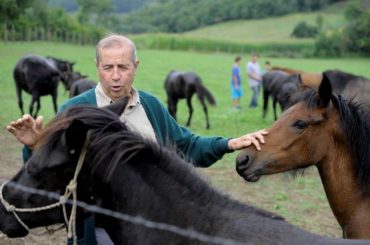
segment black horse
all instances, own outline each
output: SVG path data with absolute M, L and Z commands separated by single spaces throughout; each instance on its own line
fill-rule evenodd
M 273 101 L 273 105 L 274 119 L 277 120 L 276 104 L 279 103 L 281 110 L 284 111 L 290 104 L 290 98 L 293 94 L 297 92 L 301 83 L 300 81 L 299 74 L 295 74 L 291 75 L 283 71 L 277 70 L 272 70 L 262 75 L 263 95 L 263 118 L 265 118 L 267 113 L 269 97 L 271 96 Z
M 344 98 L 351 99 L 361 104 L 370 105 L 370 96 L 369 98 L 370 90 L 370 79 L 365 77 L 349 73 L 339 70 L 327 70 L 323 72 L 330 79 L 333 90 L 336 93 L 341 94 Z M 369 108 L 369 106 L 366 107 Z
M 185 72 L 171 71 L 167 76 L 165 80 L 164 86 L 167 96 L 168 109 L 170 113 L 176 121 L 177 104 L 179 99 L 185 99 L 189 110 L 189 116 L 187 121 L 186 126 L 190 126 L 193 110 L 191 100 L 194 93 L 196 93 L 202 105 L 205 114 L 206 120 L 206 128 L 209 129 L 210 125 L 208 115 L 208 110 L 205 101 L 205 97 L 211 105 L 215 105 L 216 102 L 213 96 L 209 90 L 203 86 L 201 78 L 197 74 L 193 72 Z
M 69 96 L 70 98 L 78 95 L 90 89 L 95 87 L 97 85 L 94 81 L 86 79 L 78 79 L 77 81 L 73 82 L 70 88 L 69 93 L 70 91 Z
M 115 244 L 263 244 L 368 244 L 368 242 L 326 238 L 308 232 L 294 226 L 272 213 L 236 201 L 214 189 L 201 177 L 197 174 L 192 166 L 183 160 L 174 152 L 136 134 L 127 130 L 126 126 L 118 118 L 127 103 L 126 99 L 108 107 L 111 111 L 94 107 L 82 106 L 73 107 L 58 116 L 45 130 L 32 156 L 19 172 L 11 179 L 14 183 L 55 193 L 64 193 L 67 185 L 69 190 L 76 186 L 71 179 L 77 180 L 77 196 L 80 201 L 96 205 L 120 213 L 145 219 L 146 223 L 136 223 L 96 213 L 96 225 L 104 228 Z M 63 223 L 65 219 L 61 207 L 43 211 L 18 213 L 19 218 L 25 225 L 21 225 L 12 212 L 8 212 L 3 206 L 13 205 L 18 208 L 29 208 L 49 205 L 53 202 L 46 197 L 24 192 L 12 185 L 4 184 L 1 190 L 2 204 L 0 204 L 0 230 L 11 237 L 24 236 L 28 233 L 24 226 L 32 228 L 57 223 Z M 77 219 L 84 218 L 85 213 L 81 209 L 77 209 Z M 70 206 L 67 206 L 67 216 L 70 212 Z M 145 225 L 149 221 L 158 223 Z
M 23 106 L 22 93 L 22 89 L 33 96 L 32 97 L 29 108 L 29 113 L 34 117 L 36 117 L 41 107 L 40 102 L 40 96 L 51 95 L 53 103 L 54 111 L 57 112 L 57 89 L 59 81 L 62 81 L 67 90 L 69 82 L 74 63 L 68 61 L 62 60 L 48 56 L 49 57 L 42 57 L 34 55 L 29 55 L 20 59 L 14 68 L 13 75 L 16 87 L 16 92 L 18 100 L 18 104 L 22 114 L 24 114 Z M 36 110 L 34 107 L 36 102 Z

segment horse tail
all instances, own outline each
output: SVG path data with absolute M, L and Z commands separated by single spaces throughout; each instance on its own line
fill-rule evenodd
M 210 91 L 200 83 L 197 83 L 195 89 L 198 96 L 199 100 L 203 101 L 205 96 L 210 105 L 216 105 L 216 101 L 214 97 Z

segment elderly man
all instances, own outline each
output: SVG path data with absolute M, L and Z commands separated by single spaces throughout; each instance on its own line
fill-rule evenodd
M 238 138 L 208 137 L 204 137 L 195 135 L 188 129 L 178 125 L 158 99 L 152 95 L 136 89 L 132 86 L 136 71 L 139 65 L 136 48 L 133 42 L 129 39 L 120 35 L 113 34 L 104 38 L 97 44 L 96 51 L 96 66 L 99 76 L 100 81 L 96 87 L 66 101 L 61 107 L 59 112 L 65 110 L 71 106 L 81 104 L 88 104 L 102 107 L 114 102 L 128 95 L 130 99 L 125 110 L 121 116 L 121 120 L 125 122 L 129 129 L 136 131 L 144 136 L 153 140 L 163 145 L 173 145 L 191 161 L 194 166 L 207 167 L 221 158 L 224 154 L 253 145 L 260 150 L 260 143 L 264 143 L 264 136 L 267 132 L 263 130 L 253 133 L 244 135 Z M 32 153 L 32 148 L 36 144 L 42 128 L 42 116 L 35 119 L 28 115 L 25 115 L 21 118 L 12 122 L 7 126 L 7 130 L 13 134 L 21 143 L 25 144 L 23 155 L 25 162 Z M 92 229 L 88 231 L 86 223 L 85 228 L 80 229 L 79 240 L 79 244 L 109 244 L 109 238 L 103 229 L 96 229 L 96 236 L 90 236 Z

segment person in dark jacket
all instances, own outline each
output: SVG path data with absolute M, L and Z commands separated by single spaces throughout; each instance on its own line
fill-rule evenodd
M 236 138 L 212 137 L 206 137 L 195 135 L 188 129 L 177 124 L 160 101 L 151 94 L 138 90 L 132 86 L 139 61 L 135 45 L 131 40 L 121 35 L 111 34 L 99 41 L 96 48 L 96 66 L 100 80 L 96 87 L 66 101 L 59 109 L 59 113 L 74 105 L 87 104 L 102 107 L 129 95 L 129 103 L 120 118 L 126 124 L 128 128 L 164 146 L 175 146 L 194 166 L 203 167 L 208 167 L 224 156 L 222 155 L 253 145 L 259 150 L 260 144 L 264 142 L 264 136 L 267 132 L 262 130 Z M 13 134 L 24 146 L 23 153 L 24 162 L 29 158 L 42 130 L 42 115 L 35 119 L 29 115 L 25 115 L 21 118 L 11 122 L 6 129 Z M 112 244 L 106 232 L 102 229 L 94 228 L 93 219 L 86 219 L 84 225 L 78 224 L 78 244 Z

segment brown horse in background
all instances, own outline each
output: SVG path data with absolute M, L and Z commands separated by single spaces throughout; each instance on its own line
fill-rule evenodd
M 273 67 L 271 70 L 281 71 L 291 75 L 294 74 L 299 74 L 301 78 L 302 84 L 304 86 L 309 87 L 313 87 L 317 88 L 321 82 L 322 80 L 322 73 L 316 73 L 308 72 L 301 70 L 297 70 L 284 67 Z
M 262 175 L 266 175 L 293 170 L 300 170 L 312 165 L 317 167 L 329 202 L 332 210 L 343 231 L 343 238 L 355 238 L 370 239 L 370 116 L 362 110 L 366 108 L 351 100 L 345 100 L 342 96 L 332 93 L 332 84 L 336 84 L 337 80 L 330 82 L 327 73 L 323 73 L 323 79 L 317 91 L 313 89 L 305 91 L 298 96 L 297 103 L 283 113 L 281 117 L 267 130 L 269 134 L 260 152 L 251 147 L 241 151 L 236 160 L 236 169 L 239 175 L 248 181 L 258 181 Z

